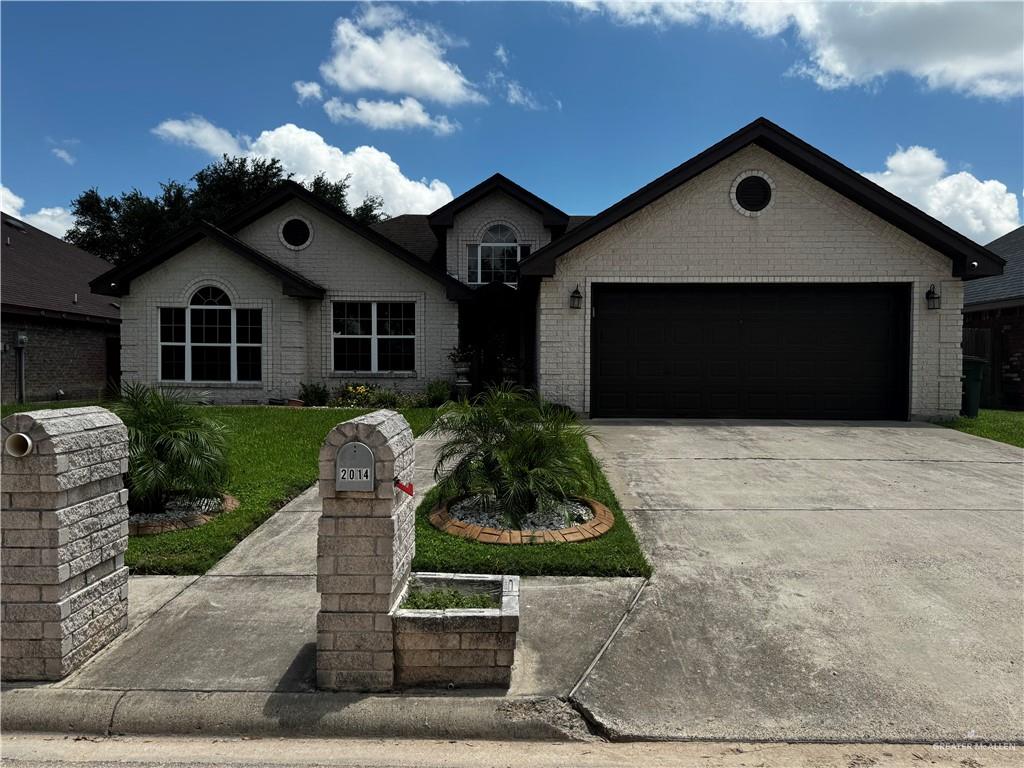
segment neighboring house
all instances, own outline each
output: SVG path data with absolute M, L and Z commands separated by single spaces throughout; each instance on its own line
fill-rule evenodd
M 982 357 L 989 361 L 983 382 L 982 403 L 988 407 L 1015 409 L 1024 409 L 1024 226 L 990 242 L 986 248 L 1006 259 L 1004 274 L 969 282 L 964 288 L 964 353 Z
M 111 380 L 116 384 L 119 374 L 119 313 L 117 304 L 107 297 L 90 293 L 89 281 L 111 268 L 108 262 L 6 214 L 2 214 L 0 250 L 0 297 L 2 301 L 2 402 L 28 402 L 101 397 Z
M 431 214 L 401 216 L 368 229 L 292 182 L 224 222 L 197 225 L 140 261 L 112 270 L 92 283 L 94 290 L 121 298 L 123 323 L 122 365 L 125 378 L 208 390 L 217 401 L 259 401 L 296 395 L 301 382 L 372 381 L 411 390 L 454 375 L 448 352 L 457 344 L 475 344 L 519 360 L 521 382 L 536 386 L 546 398 L 596 416 L 895 418 L 952 416 L 960 410 L 962 281 L 1001 273 L 1003 260 L 766 120 L 758 120 L 593 217 L 573 217 L 498 174 Z

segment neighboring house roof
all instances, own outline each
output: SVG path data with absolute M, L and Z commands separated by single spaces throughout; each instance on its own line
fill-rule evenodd
M 953 260 L 953 275 L 966 279 L 1001 274 L 1004 261 L 1000 257 L 955 231 L 766 119 L 758 119 L 613 205 L 565 235 L 535 252 L 520 264 L 520 273 L 527 275 L 553 275 L 557 258 L 636 212 L 747 146 L 756 144 Z
M 545 227 L 564 228 L 571 217 L 541 198 L 512 181 L 500 173 L 497 173 L 468 190 L 429 215 L 428 220 L 430 225 L 436 227 L 453 227 L 455 214 L 472 205 L 495 191 L 500 191 L 541 214 L 543 223 Z
M 1003 274 L 971 281 L 964 287 L 964 302 L 965 306 L 1007 302 L 1024 303 L 1024 225 L 990 242 L 986 247 L 1006 260 L 1006 264 Z
M 428 214 L 403 214 L 387 220 L 372 224 L 371 228 L 428 263 L 433 259 L 438 247 L 438 239 L 428 220 Z
M 325 289 L 256 249 L 208 222 L 200 222 L 185 229 L 145 256 L 110 270 L 91 281 L 90 286 L 94 293 L 121 296 L 129 293 L 132 280 L 197 242 L 208 237 L 226 247 L 282 281 L 283 294 L 301 297 L 323 297 Z
M 0 295 L 4 311 L 22 312 L 90 321 L 119 321 L 119 309 L 107 298 L 91 294 L 88 282 L 110 268 L 110 263 L 5 213 L 2 217 L 2 273 L 0 277 Z
M 107 290 L 116 296 L 128 292 L 131 280 L 204 236 L 210 235 L 269 270 L 283 270 L 289 274 L 290 280 L 282 274 L 284 292 L 289 295 L 304 296 L 322 296 L 325 289 L 232 236 L 240 229 L 293 199 L 299 199 L 368 241 L 445 286 L 450 298 L 469 296 L 470 290 L 452 277 L 436 270 L 431 264 L 379 233 L 357 221 L 351 216 L 301 185 L 289 180 L 257 201 L 233 213 L 217 226 L 206 223 L 188 229 L 143 258 L 113 270 L 92 283 L 95 291 Z

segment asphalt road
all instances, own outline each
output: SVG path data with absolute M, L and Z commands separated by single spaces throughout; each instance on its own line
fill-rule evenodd
M 932 768 L 998 768 L 1021 765 L 1022 748 L 968 747 L 951 745 L 759 744 L 724 742 L 628 743 L 458 742 L 414 740 L 395 741 L 381 740 L 237 739 L 127 737 L 93 738 L 40 734 L 5 734 L 2 743 L 2 764 L 11 768 L 107 766 L 126 768 L 245 766 L 280 768 L 284 766 L 344 766 L 348 768 L 478 768 L 482 767 L 507 768 L 607 768 L 611 766 L 734 768 L 757 766 L 768 768 L 856 768 L 916 765 Z

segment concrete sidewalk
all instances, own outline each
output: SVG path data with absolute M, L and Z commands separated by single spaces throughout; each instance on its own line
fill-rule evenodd
M 558 698 L 567 698 L 617 625 L 642 583 L 642 579 L 524 578 L 521 585 L 521 625 L 511 690 L 436 691 L 384 696 L 319 693 L 314 686 L 315 628 L 319 600 L 315 583 L 315 552 L 319 502 L 315 486 L 285 505 L 202 577 L 141 576 L 129 579 L 129 630 L 64 682 L 10 688 L 4 694 L 3 728 L 15 729 L 129 733 L 176 733 L 309 734 L 343 736 L 449 736 L 455 738 L 578 738 L 588 736 L 581 717 Z M 432 487 L 435 442 L 417 439 L 416 493 L 419 497 Z

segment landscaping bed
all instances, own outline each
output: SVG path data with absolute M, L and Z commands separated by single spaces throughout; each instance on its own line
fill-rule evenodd
M 977 418 L 959 417 L 950 421 L 942 422 L 942 425 L 959 431 L 1024 448 L 1024 411 L 1014 411 L 987 409 L 982 409 Z
M 238 499 L 238 508 L 222 513 L 201 527 L 130 539 L 125 560 L 135 574 L 203 574 L 273 513 L 317 479 L 319 448 L 328 431 L 340 422 L 364 413 L 369 409 L 302 409 L 256 406 L 203 406 L 204 412 L 224 424 L 228 432 L 229 479 L 225 492 Z M 416 435 L 424 431 L 433 421 L 435 409 L 424 408 L 402 411 Z
M 437 529 L 430 521 L 430 516 L 443 500 L 437 488 L 430 490 L 419 505 L 416 515 L 416 556 L 413 562 L 413 571 L 501 574 L 575 576 L 650 576 L 651 568 L 603 473 L 599 473 L 589 495 L 606 506 L 614 518 L 613 527 L 599 538 L 569 543 L 539 543 L 526 546 L 499 546 L 454 536 Z

